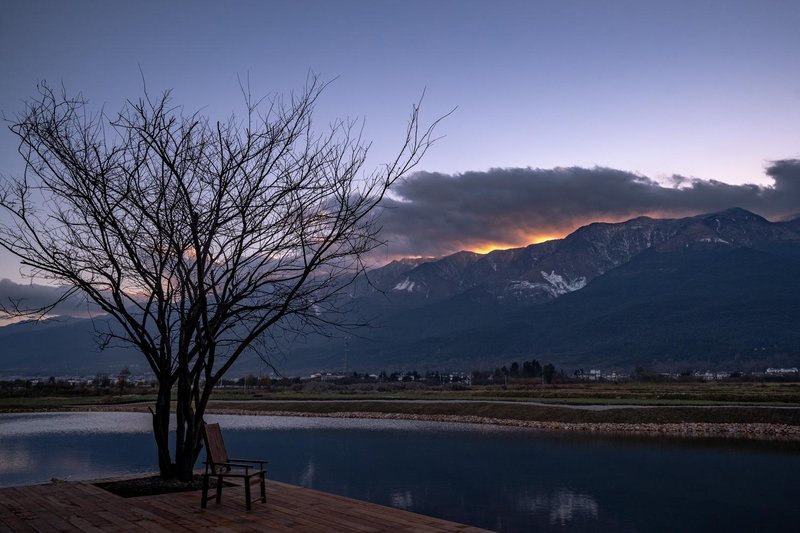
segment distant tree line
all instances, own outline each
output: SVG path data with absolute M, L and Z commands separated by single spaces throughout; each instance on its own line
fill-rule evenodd
M 485 385 L 490 384 L 506 384 L 511 380 L 532 380 L 541 379 L 544 383 L 551 384 L 557 375 L 563 376 L 563 371 L 558 374 L 555 367 L 551 362 L 543 365 L 535 358 L 530 361 L 525 361 L 521 364 L 516 361 L 510 363 L 510 365 L 505 365 L 495 368 L 494 371 L 488 371 L 476 370 L 472 372 L 472 383 Z
M 151 380 L 144 380 L 130 381 L 131 371 L 126 367 L 113 376 L 100 371 L 91 378 L 65 377 L 19 378 L 0 380 L 0 395 L 5 396 L 26 397 L 49 396 L 60 394 L 91 396 L 151 392 L 155 387 L 155 383 Z

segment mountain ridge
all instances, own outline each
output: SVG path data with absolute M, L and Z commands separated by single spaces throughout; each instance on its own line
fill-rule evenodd
M 792 324 L 800 322 L 800 219 L 776 223 L 738 207 L 719 212 L 672 219 L 639 217 L 618 223 L 597 222 L 583 226 L 562 239 L 481 254 L 466 251 L 439 258 L 398 259 L 368 272 L 351 286 L 347 302 L 352 323 L 370 322 L 371 327 L 355 331 L 329 331 L 327 336 L 311 335 L 296 343 L 285 339 L 276 361 L 280 371 L 291 373 L 315 370 L 339 370 L 346 350 L 351 367 L 360 370 L 445 368 L 467 370 L 492 367 L 515 358 L 548 360 L 568 369 L 590 366 L 624 368 L 640 365 L 662 368 L 691 366 L 702 363 L 710 367 L 728 368 L 770 364 L 800 364 L 800 342 Z M 15 357 L 0 355 L 0 371 L 23 367 L 30 370 L 36 357 L 30 345 L 45 351 L 45 337 L 54 336 L 53 345 L 87 350 L 88 341 L 80 341 L 56 326 L 37 333 L 31 325 L 17 330 Z M 74 353 L 60 359 L 99 364 L 102 358 Z M 258 368 L 260 362 L 253 360 L 238 363 L 235 372 Z M 0 339 L 11 336 L 7 327 L 0 329 Z
M 422 261 L 392 278 L 382 277 L 384 285 L 375 287 L 384 292 L 396 291 L 418 292 L 427 298 L 453 295 L 453 285 L 462 291 L 482 285 L 496 286 L 498 282 L 506 282 L 505 288 L 512 298 L 516 292 L 526 291 L 528 300 L 546 301 L 583 287 L 591 279 L 629 260 L 651 246 L 663 247 L 730 245 L 753 245 L 752 227 L 749 232 L 741 232 L 741 225 L 762 226 L 756 240 L 775 240 L 776 234 L 787 240 L 800 241 L 800 219 L 784 223 L 773 223 L 743 208 L 731 208 L 720 212 L 677 219 L 657 219 L 649 217 L 639 217 L 620 223 L 595 222 L 581 227 L 563 238 L 517 248 L 497 250 L 484 254 L 461 252 L 433 260 Z M 453 266 L 458 263 L 465 264 L 460 277 L 455 274 Z M 444 271 L 448 277 L 434 275 Z M 438 284 L 435 290 L 432 294 L 430 286 Z M 464 260 L 465 254 L 469 254 L 469 261 Z M 681 239 L 673 240 L 680 233 Z

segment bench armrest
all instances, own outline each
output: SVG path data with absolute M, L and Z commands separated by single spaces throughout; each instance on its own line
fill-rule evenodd
M 242 468 L 246 469 L 255 468 L 255 465 L 262 469 L 264 465 L 268 461 L 257 461 L 235 460 L 230 460 L 227 462 L 212 462 L 204 461 L 205 467 L 227 467 L 228 469 L 233 468 Z
M 268 461 L 262 460 L 237 459 L 230 459 L 229 457 L 229 462 L 232 463 L 240 463 L 259 464 L 261 465 L 268 464 Z

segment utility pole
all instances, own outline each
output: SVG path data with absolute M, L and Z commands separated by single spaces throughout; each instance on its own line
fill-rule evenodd
M 348 367 L 349 345 L 349 336 L 345 336 L 344 340 L 345 340 L 344 362 L 344 374 L 346 375 L 348 371 Z

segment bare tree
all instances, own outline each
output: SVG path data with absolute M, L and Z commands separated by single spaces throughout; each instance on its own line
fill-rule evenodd
M 159 388 L 152 419 L 161 476 L 188 479 L 200 451 L 200 430 L 211 391 L 242 353 L 263 344 L 256 342 L 277 328 L 303 329 L 331 321 L 339 293 L 364 269 L 364 255 L 378 245 L 375 209 L 390 186 L 416 165 L 432 143 L 433 126 L 420 127 L 418 104 L 413 107 L 403 143 L 395 160 L 367 174 L 363 168 L 369 147 L 352 121 L 338 121 L 319 133 L 312 128 L 313 108 L 325 85 L 312 77 L 300 94 L 254 101 L 245 90 L 246 115 L 216 123 L 198 114 L 186 115 L 171 103 L 170 94 L 130 101 L 116 116 L 89 113 L 86 101 L 43 85 L 9 127 L 20 140 L 19 151 L 26 164 L 23 176 L 3 181 L 0 203 L 13 220 L 0 228 L 0 245 L 19 257 L 31 276 L 69 287 L 64 298 L 80 292 L 109 316 L 114 327 L 104 332 L 104 342 L 123 341 L 139 349 L 155 374 Z M 168 446 L 171 401 L 176 401 L 177 433 L 174 459 Z

